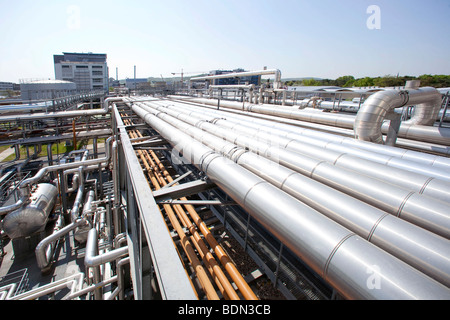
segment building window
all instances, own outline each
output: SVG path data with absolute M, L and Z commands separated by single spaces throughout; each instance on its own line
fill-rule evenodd
M 78 65 L 75 67 L 78 69 L 88 69 L 88 66 Z
M 95 69 L 103 69 L 103 66 L 99 65 L 93 65 L 92 68 Z
M 92 75 L 98 75 L 102 76 L 103 74 L 103 72 L 101 71 L 92 71 Z

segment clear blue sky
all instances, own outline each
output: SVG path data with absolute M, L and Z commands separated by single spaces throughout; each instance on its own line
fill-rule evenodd
M 232 69 L 240 67 L 251 71 L 265 67 L 281 69 L 282 77 L 317 77 L 334 79 L 343 75 L 352 75 L 356 77 L 392 75 L 450 74 L 450 0 L 444 0 L 245 0 L 143 0 L 113 1 L 86 0 L 58 1 L 0 0 L 0 81 L 18 82 L 21 78 L 54 78 L 53 55 L 65 52 L 83 52 L 106 53 L 111 77 L 115 78 L 117 66 L 120 78 L 133 77 L 133 65 L 137 66 L 137 77 L 159 76 L 170 77 L 172 72 L 201 72 L 216 69 Z M 369 30 L 366 23 L 371 15 L 366 12 L 369 5 L 377 5 L 380 9 L 380 29 Z

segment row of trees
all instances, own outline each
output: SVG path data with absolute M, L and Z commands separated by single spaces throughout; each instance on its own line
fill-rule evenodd
M 420 80 L 420 86 L 429 86 L 437 88 L 441 88 L 450 87 L 450 75 L 422 75 L 418 77 L 410 76 L 399 76 L 385 75 L 387 76 L 372 78 L 374 77 L 367 77 L 355 79 L 353 76 L 343 76 L 334 80 L 328 79 L 323 79 L 319 80 L 315 79 L 306 79 L 295 81 L 290 80 L 285 82 L 285 86 L 328 86 L 351 87 L 369 87 L 373 86 L 380 87 L 391 87 L 404 86 L 407 80 Z

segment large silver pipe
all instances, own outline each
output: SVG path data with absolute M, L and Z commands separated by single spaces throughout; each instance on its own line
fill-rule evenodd
M 78 167 L 78 180 L 79 180 L 77 193 L 72 207 L 71 214 L 71 221 L 76 221 L 79 217 L 79 210 L 84 192 L 85 180 L 84 173 L 84 169 L 85 167 L 86 166 L 82 165 Z M 85 151 L 82 158 L 81 159 L 80 163 L 83 164 L 86 162 L 88 155 L 89 151 Z
M 275 79 L 274 83 L 277 89 L 281 84 L 281 71 L 278 69 L 268 69 L 266 70 L 251 71 L 241 72 L 231 73 L 216 75 L 206 76 L 194 77 L 189 80 L 191 81 L 210 80 L 227 78 L 238 77 L 244 77 L 262 75 L 274 75 Z
M 450 290 L 434 280 L 377 247 L 313 209 L 303 204 L 294 198 L 230 160 L 224 157 L 136 105 L 132 105 L 132 110 L 171 143 L 175 150 L 181 153 L 201 170 L 214 182 L 250 213 L 256 219 L 322 277 L 340 292 L 345 298 L 354 299 L 450 299 Z M 368 286 L 368 274 L 374 273 L 372 266 L 377 268 L 375 276 L 381 285 L 377 288 Z
M 410 161 L 394 160 L 384 157 L 380 157 L 375 153 L 350 148 L 330 142 L 323 142 L 297 134 L 295 130 L 291 128 L 282 130 L 273 125 L 269 126 L 253 122 L 249 119 L 244 120 L 226 119 L 220 118 L 220 112 L 197 112 L 185 107 L 167 106 L 167 102 L 165 107 L 208 121 L 214 121 L 217 125 L 252 136 L 256 139 L 271 143 L 283 148 L 328 161 L 336 165 L 344 167 L 407 188 L 429 196 L 435 197 L 443 201 L 450 202 L 450 174 L 448 170 L 428 168 Z M 442 183 L 439 179 L 447 181 Z M 154 103 L 162 106 L 162 103 Z M 209 116 L 210 113 L 217 116 Z
M 123 98 L 111 97 L 104 100 L 103 108 L 97 109 L 82 110 L 72 111 L 61 111 L 55 112 L 39 113 L 19 115 L 8 115 L 0 116 L 0 122 L 25 121 L 29 121 L 46 119 L 53 118 L 70 118 L 88 116 L 103 115 L 108 113 L 110 108 L 110 104 L 114 102 L 121 101 Z
M 296 121 L 285 118 L 285 119 L 276 116 L 259 114 L 253 114 L 249 112 L 236 109 L 226 108 L 222 108 L 221 111 L 227 110 L 227 119 L 230 117 L 245 117 L 245 122 L 255 122 L 264 124 L 285 130 L 287 127 L 289 132 L 293 130 L 298 134 L 311 138 L 324 141 L 331 142 L 358 149 L 361 149 L 389 157 L 385 162 L 396 162 L 398 158 L 419 163 L 427 167 L 438 167 L 450 170 L 450 159 L 445 157 L 409 150 L 399 148 L 386 145 L 377 144 L 344 136 L 343 133 L 334 134 L 327 132 L 318 131 L 327 129 L 320 127 L 315 130 L 300 127 L 297 125 L 314 125 L 314 129 L 320 125 L 302 122 L 298 123 Z M 206 107 L 207 112 L 212 112 L 216 109 L 212 103 L 208 104 L 194 105 L 190 98 L 188 101 L 178 96 L 172 96 L 172 99 L 178 99 L 183 102 L 183 108 L 195 108 L 203 111 Z M 415 126 L 417 131 L 423 128 L 428 128 L 424 131 L 432 130 L 434 127 Z M 290 124 L 295 124 L 294 130 Z M 175 104 L 180 102 L 171 101 Z M 283 123 L 282 121 L 290 123 Z
M 183 104 L 171 101 L 170 105 L 178 109 L 197 111 L 198 113 L 216 115 L 230 121 L 260 129 L 272 132 L 274 129 L 280 136 L 292 137 L 325 148 L 352 154 L 365 159 L 408 170 L 414 169 L 414 171 L 425 173 L 432 172 L 434 168 L 450 170 L 450 159 L 445 157 L 439 156 L 383 145 L 375 144 L 338 135 L 300 127 L 278 122 L 280 118 L 272 117 L 265 119 L 253 117 L 247 113 L 227 112 L 220 111 L 198 106 Z
M 154 109 L 153 113 L 160 118 L 213 149 L 223 154 L 252 172 L 313 208 L 390 253 L 446 285 L 450 287 L 450 241 L 400 219 L 394 217 L 381 210 L 375 208 L 338 191 L 297 173 L 278 164 L 243 149 L 230 153 L 223 151 L 236 149 L 235 145 L 220 138 L 204 132 L 215 131 L 214 124 L 207 122 L 202 122 L 202 130 L 192 126 L 199 122 L 194 117 L 190 119 L 191 126 L 186 125 L 182 121 L 166 115 Z M 422 243 L 418 248 L 415 243 Z M 149 111 L 146 107 L 142 106 L 145 110 Z
M 64 236 L 73 230 L 80 229 L 84 230 L 90 227 L 90 224 L 86 218 L 86 214 L 90 213 L 92 205 L 92 201 L 94 200 L 94 191 L 90 190 L 86 198 L 86 200 L 81 217 L 74 220 L 68 225 L 58 230 L 59 226 L 55 226 L 55 230 L 52 234 L 41 241 L 35 249 L 35 253 L 38 265 L 41 270 L 47 268 L 50 264 L 54 249 L 54 242 L 60 238 Z
M 223 107 L 252 112 L 260 114 L 276 116 L 284 118 L 293 119 L 336 127 L 354 129 L 355 116 L 351 115 L 335 114 L 319 112 L 308 112 L 304 110 L 299 110 L 293 107 L 289 107 L 275 106 L 267 104 L 256 105 L 239 103 L 231 101 L 221 101 L 221 107 Z M 441 144 L 446 146 L 450 146 L 450 129 L 419 125 L 414 125 L 407 123 L 401 125 L 397 136 L 403 138 Z M 216 99 L 190 98 L 189 101 L 211 105 L 217 105 Z M 384 123 L 382 127 L 382 132 L 387 134 L 389 126 L 388 123 Z
M 381 144 L 384 143 L 382 136 L 381 126 L 388 113 L 399 107 L 415 105 L 416 111 L 412 119 L 406 122 L 407 126 L 414 125 L 423 125 L 428 126 L 434 124 L 440 109 L 441 99 L 441 95 L 436 89 L 429 87 L 409 90 L 390 90 L 380 91 L 373 94 L 366 100 L 357 114 L 355 120 L 354 125 L 355 137 L 360 140 L 369 141 Z M 408 131 L 408 128 L 405 129 L 405 123 L 402 129 Z
M 450 239 L 450 216 L 448 212 L 448 204 L 427 196 L 376 179 L 345 168 L 337 168 L 332 164 L 322 160 L 306 156 L 260 141 L 256 141 L 251 137 L 234 133 L 223 128 L 215 127 L 210 132 L 236 144 L 241 147 L 248 148 L 256 153 L 275 161 L 294 170 L 348 194 L 419 226 Z M 194 120 L 201 129 L 208 122 Z M 187 114 L 179 117 L 187 119 Z

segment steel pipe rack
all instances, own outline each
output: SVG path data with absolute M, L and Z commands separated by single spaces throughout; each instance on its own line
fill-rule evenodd
M 73 247 L 84 246 L 81 234 L 87 234 L 85 261 L 86 279 L 82 276 L 76 281 L 86 281 L 86 287 L 72 290 L 68 298 L 125 299 L 131 296 L 135 299 L 206 299 L 257 300 L 258 293 L 217 239 L 216 229 L 225 230 L 228 235 L 239 235 L 239 230 L 246 230 L 244 237 L 238 241 L 257 263 L 261 271 L 289 298 L 295 297 L 288 282 L 304 282 L 304 296 L 325 298 L 366 299 L 450 299 L 450 217 L 448 213 L 450 202 L 450 162 L 448 158 L 355 139 L 351 137 L 315 130 L 315 126 L 297 127 L 298 120 L 353 130 L 355 117 L 290 107 L 229 101 L 197 98 L 110 97 L 105 100 L 102 109 L 60 111 L 47 115 L 59 120 L 87 116 L 106 115 L 110 123 L 105 157 L 92 157 L 85 152 L 82 160 L 44 167 L 22 183 L 20 201 L 0 209 L 4 215 L 27 204 L 31 187 L 42 180 L 55 184 L 66 207 L 68 222 L 58 219 L 51 235 L 45 238 L 36 249 L 37 265 L 47 270 L 56 247 L 61 239 L 74 235 Z M 25 296 L 37 297 L 60 290 L 63 284 L 75 284 L 74 278 L 67 278 Z M 207 223 L 198 209 L 206 206 L 216 218 Z M 264 273 L 264 254 L 270 255 L 276 266 Z M 298 267 L 303 280 L 285 277 L 287 271 Z M 416 119 L 435 115 L 424 105 Z M 410 89 L 410 95 L 425 91 L 437 99 L 432 90 Z M 14 300 L 8 287 L 0 297 Z M 264 243 L 256 240 L 262 233 L 272 240 Z M 108 188 L 107 195 L 97 192 L 98 185 Z M 44 119 L 44 114 L 35 114 L 31 120 Z M 17 121 L 7 116 L 1 116 L 0 121 Z M 441 136 L 443 145 L 450 145 L 445 136 Z M 228 221 L 220 210 L 234 218 Z M 49 179 L 51 173 L 57 173 L 59 178 Z M 109 283 L 117 283 L 117 288 L 108 288 Z M 26 121 L 24 114 L 18 121 Z

